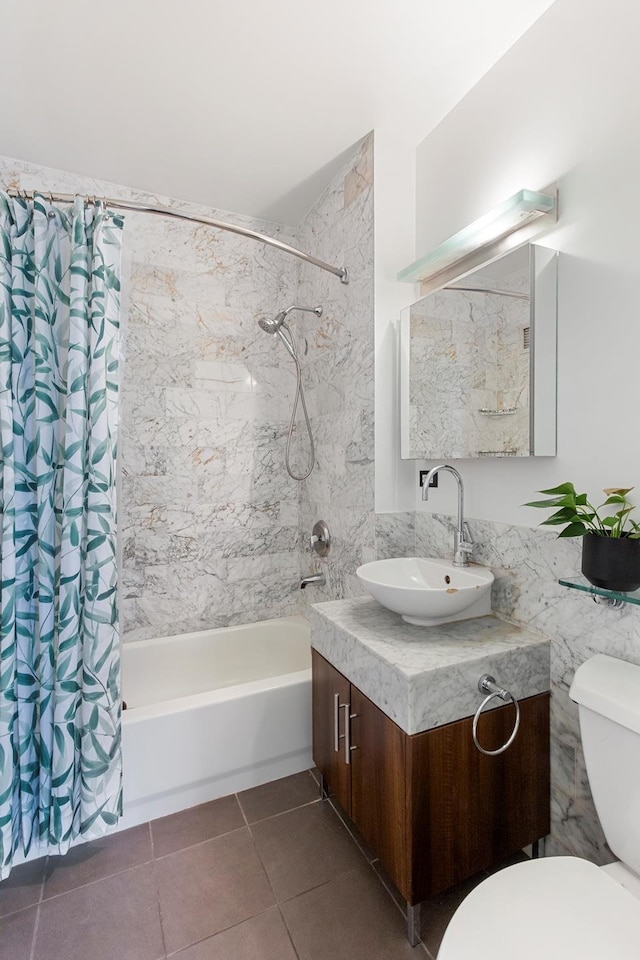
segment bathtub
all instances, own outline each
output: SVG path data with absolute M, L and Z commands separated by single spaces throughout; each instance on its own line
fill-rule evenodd
M 311 767 L 311 664 L 308 622 L 302 617 L 289 617 L 233 627 L 214 629 L 173 637 L 124 643 L 122 654 L 123 698 L 127 705 L 122 717 L 124 815 L 117 828 L 123 829 Z

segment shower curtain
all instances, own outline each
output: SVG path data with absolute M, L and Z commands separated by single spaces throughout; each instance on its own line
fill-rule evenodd
M 65 853 L 76 837 L 95 838 L 117 821 L 121 811 L 120 695 L 116 544 L 116 459 L 122 218 L 106 212 L 99 203 L 85 208 L 81 197 L 71 206 L 57 207 L 38 196 L 32 201 L 13 199 L 0 192 L 0 571 L 1 580 L 0 683 L 0 880 L 8 875 L 15 855 L 32 851 Z

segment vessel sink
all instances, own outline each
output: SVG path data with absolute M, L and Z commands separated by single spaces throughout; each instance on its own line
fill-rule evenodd
M 495 577 L 488 568 L 473 564 L 463 567 L 454 566 L 452 562 L 440 559 L 411 557 L 379 560 L 362 565 L 355 572 L 370 595 L 385 607 L 401 615 L 404 621 L 412 624 L 430 626 L 490 614 L 491 585 Z

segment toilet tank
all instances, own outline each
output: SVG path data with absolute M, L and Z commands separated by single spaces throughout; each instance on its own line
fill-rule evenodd
M 640 667 L 619 659 L 599 654 L 583 663 L 576 672 L 570 691 L 571 698 L 578 703 L 581 735 L 589 781 L 598 815 L 608 843 L 615 856 L 640 875 Z

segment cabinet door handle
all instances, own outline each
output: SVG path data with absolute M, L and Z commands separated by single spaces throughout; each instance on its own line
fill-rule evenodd
M 341 738 L 339 734 L 339 711 L 340 707 L 339 698 L 339 693 L 335 693 L 334 696 L 334 752 L 339 752 L 339 741 Z
M 350 757 L 351 751 L 356 750 L 357 747 L 351 745 L 351 725 L 350 721 L 359 715 L 350 713 L 350 703 L 349 703 L 339 705 L 345 710 L 344 759 L 346 764 L 350 765 L 351 762 Z

